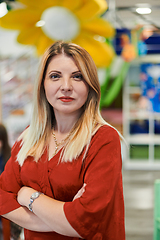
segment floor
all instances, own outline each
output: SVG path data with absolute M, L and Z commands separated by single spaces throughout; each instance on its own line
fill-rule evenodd
M 160 171 L 142 171 L 124 170 L 123 168 L 123 173 L 124 195 L 125 201 L 126 223 L 126 240 L 152 240 L 153 238 L 153 192 L 154 180 L 158 178 L 160 178 Z M 0 235 L 0 240 L 3 240 L 1 236 Z
M 126 240 L 152 240 L 153 238 L 153 214 L 154 206 L 153 208 L 154 194 L 154 183 L 155 179 L 160 178 L 160 171 L 139 171 L 127 170 L 123 170 L 124 195 L 125 199 L 126 222 Z

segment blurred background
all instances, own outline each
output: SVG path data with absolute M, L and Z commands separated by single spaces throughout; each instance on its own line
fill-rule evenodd
M 128 145 L 122 144 L 123 174 L 124 191 L 126 218 L 126 240 L 159 240 L 156 230 L 155 198 L 154 184 L 156 179 L 160 178 L 160 0 L 154 0 L 82 0 L 78 1 L 72 0 L 46 1 L 24 0 L 0 0 L 0 122 L 4 124 L 8 132 L 10 147 L 23 130 L 29 125 L 32 112 L 33 84 L 37 76 L 39 62 L 44 51 L 56 40 L 72 41 L 84 47 L 92 56 L 97 66 L 101 89 L 101 112 L 104 119 L 117 128 L 123 135 Z M 12 239 L 19 239 L 19 230 L 16 236 L 12 236 Z M 3 233 L 0 238 L 6 240 Z M 0 226 L 1 232 L 3 232 L 3 226 Z

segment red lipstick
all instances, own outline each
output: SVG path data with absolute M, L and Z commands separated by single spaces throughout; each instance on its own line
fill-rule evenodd
M 74 100 L 74 98 L 68 97 L 60 97 L 59 99 L 63 102 L 70 102 Z

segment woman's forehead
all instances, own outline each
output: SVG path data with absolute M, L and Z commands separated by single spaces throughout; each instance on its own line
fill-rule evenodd
M 47 68 L 47 71 L 49 71 L 53 69 L 58 70 L 56 69 L 62 70 L 66 70 L 73 69 L 74 71 L 78 71 L 79 69 L 76 63 L 75 64 L 75 60 L 70 56 L 68 56 L 64 54 L 60 54 L 55 56 L 50 60 L 50 61 Z

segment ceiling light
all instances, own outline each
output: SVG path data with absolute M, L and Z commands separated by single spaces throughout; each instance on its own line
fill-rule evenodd
M 151 13 L 151 9 L 147 7 L 141 8 L 142 7 L 136 9 L 136 11 L 137 13 L 142 14 L 150 14 Z
M 8 10 L 7 9 L 7 4 L 5 2 L 1 2 L 3 3 L 0 3 L 0 18 L 7 14 Z

